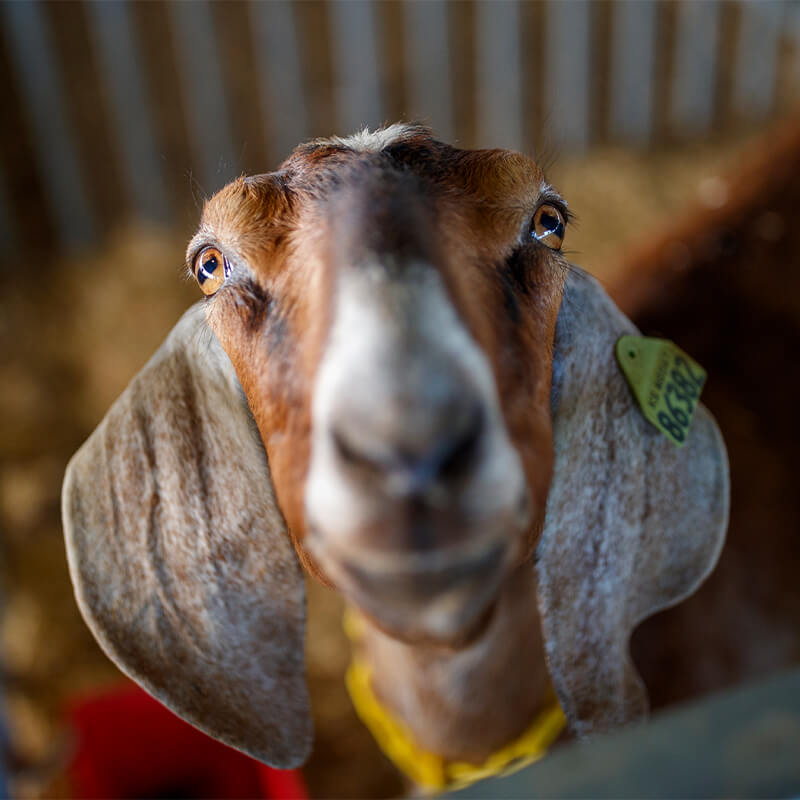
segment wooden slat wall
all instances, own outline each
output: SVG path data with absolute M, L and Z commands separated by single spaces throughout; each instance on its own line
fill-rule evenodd
M 252 25 L 253 49 L 255 55 L 256 73 L 262 79 L 258 81 L 257 94 L 265 134 L 269 142 L 269 152 L 274 164 L 286 157 L 297 143 L 310 136 L 309 102 L 311 98 L 304 88 L 305 83 L 298 30 L 298 20 L 290 0 L 276 0 L 269 3 L 255 3 L 250 6 Z
M 37 3 L 10 3 L 1 5 L 3 27 L 14 72 L 25 102 L 24 109 L 40 171 L 44 178 L 46 196 L 62 242 L 67 246 L 85 245 L 94 238 L 96 228 L 86 189 L 86 175 L 80 163 L 74 134 L 65 107 L 65 88 L 60 80 L 61 72 L 56 64 L 50 33 L 45 26 L 41 5 Z
M 408 67 L 408 99 L 407 106 L 410 119 L 427 119 L 445 141 L 451 141 L 456 134 L 453 97 L 453 73 L 450 56 L 451 40 L 447 3 L 442 0 L 430 0 L 426 3 L 415 0 L 405 0 L 404 6 L 405 22 L 405 40 L 404 59 Z
M 186 106 L 188 135 L 197 180 L 202 194 L 209 195 L 222 184 L 241 171 L 240 160 L 234 146 L 231 113 L 228 105 L 216 30 L 209 0 L 194 0 L 190 2 L 171 2 L 167 5 L 176 48 L 179 80 Z
M 17 245 L 17 241 L 16 232 L 12 223 L 12 218 L 9 206 L 9 196 L 5 174 L 0 173 L 0 250 L 6 252 Z
M 196 205 L 236 174 L 273 169 L 299 140 L 404 119 L 427 119 L 443 138 L 467 146 L 502 146 L 557 154 L 613 140 L 642 147 L 662 141 L 706 136 L 734 125 L 758 123 L 795 106 L 800 88 L 800 8 L 796 0 L 513 0 L 291 0 L 214 2 L 207 0 L 0 2 L 0 100 L 5 118 L 0 137 L 0 245 L 35 249 L 84 246 L 131 216 L 188 227 L 196 216 Z
M 334 82 L 335 126 L 339 131 L 354 131 L 366 125 L 372 128 L 385 122 L 383 96 L 381 91 L 378 49 L 377 4 L 367 0 L 348 0 L 344 2 L 334 2 L 329 5 Z
M 675 74 L 671 97 L 672 113 L 671 121 L 675 129 L 688 135 L 701 133 L 710 129 L 713 118 L 715 82 L 717 62 L 720 9 L 723 0 L 705 0 L 697 2 L 682 0 L 679 10 L 674 61 Z
M 586 147 L 590 140 L 590 91 L 592 74 L 590 38 L 591 0 L 570 0 L 570 2 L 553 2 L 548 5 L 546 14 L 545 61 L 546 73 L 540 83 L 545 96 L 544 125 L 548 131 L 548 135 L 560 150 Z
M 124 173 L 124 184 L 129 194 L 129 201 L 136 215 L 144 220 L 165 221 L 170 215 L 152 116 L 149 112 L 143 73 L 138 67 L 140 59 L 136 43 L 128 5 L 123 2 L 88 3 L 89 20 L 102 76 L 107 83 L 107 90 L 110 101 L 112 130 Z
M 777 45 L 780 27 L 784 17 L 784 9 L 781 4 L 754 0 L 742 0 L 737 53 L 735 63 L 735 81 L 734 111 L 741 117 L 766 117 L 774 107 L 779 51 Z
M 479 141 L 488 145 L 519 150 L 524 149 L 521 59 L 521 32 L 520 4 L 515 2 L 496 2 L 492 0 L 476 0 L 476 55 L 475 66 L 477 78 L 476 97 L 479 113 L 477 117 L 477 137 Z
M 609 111 L 609 137 L 628 143 L 645 144 L 652 139 L 655 83 L 653 79 L 655 71 L 655 41 L 657 32 L 658 10 L 656 3 L 637 0 L 620 0 L 613 9 L 613 22 L 611 48 L 614 57 L 611 61 L 610 90 L 608 97 Z

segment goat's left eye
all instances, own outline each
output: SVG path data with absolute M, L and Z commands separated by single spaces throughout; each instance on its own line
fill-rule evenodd
M 221 287 L 230 270 L 228 263 L 221 251 L 217 247 L 209 246 L 202 249 L 195 259 L 194 266 L 194 273 L 201 290 L 207 295 L 212 295 Z
M 531 227 L 531 237 L 554 250 L 561 249 L 565 233 L 565 223 L 564 216 L 555 206 L 548 204 L 543 204 L 535 211 Z

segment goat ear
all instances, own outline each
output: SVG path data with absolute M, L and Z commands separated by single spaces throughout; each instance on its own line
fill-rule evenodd
M 68 466 L 62 495 L 62 509 L 70 571 L 82 615 L 105 651 L 120 668 L 173 711 L 212 736 L 271 765 L 282 768 L 297 766 L 309 755 L 312 733 L 304 667 L 305 593 L 301 570 L 275 501 L 265 452 L 233 367 L 204 320 L 202 306 L 187 312 L 148 364 L 130 384 Z
M 629 637 L 638 622 L 690 595 L 713 569 L 723 544 L 728 515 L 729 479 L 725 445 L 711 415 L 702 405 L 697 408 L 686 445 L 679 449 L 644 419 L 615 360 L 615 343 L 621 335 L 638 333 L 635 327 L 617 308 L 596 281 L 578 270 L 568 277 L 557 323 L 551 401 L 554 430 L 554 475 L 548 499 L 546 521 L 537 553 L 539 603 L 549 668 L 559 699 L 573 730 L 582 736 L 644 717 L 648 708 L 646 691 L 629 655 Z

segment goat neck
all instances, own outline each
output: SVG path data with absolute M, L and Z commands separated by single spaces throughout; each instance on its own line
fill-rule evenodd
M 373 690 L 393 716 L 404 723 L 419 746 L 446 759 L 479 764 L 520 735 L 538 715 L 552 697 L 537 610 L 535 574 L 528 566 L 514 571 L 502 586 L 495 606 L 477 635 L 462 646 L 455 648 L 433 644 L 407 644 L 387 635 L 367 621 L 359 646 L 370 670 Z

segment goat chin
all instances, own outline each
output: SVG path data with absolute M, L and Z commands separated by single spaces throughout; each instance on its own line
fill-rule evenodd
M 458 546 L 408 553 L 365 552 L 363 548 L 357 553 L 337 550 L 329 538 L 312 529 L 308 543 L 310 552 L 348 601 L 386 634 L 402 641 L 434 643 L 454 647 L 470 641 L 478 635 L 489 617 L 501 586 L 519 559 L 522 540 L 518 535 L 502 537 L 497 535 L 476 537 Z
M 430 632 L 423 628 L 408 626 L 408 619 L 404 628 L 388 627 L 383 620 L 370 614 L 363 606 L 355 606 L 358 612 L 364 616 L 372 625 L 386 635 L 399 642 L 410 645 L 434 648 L 443 651 L 459 651 L 469 648 L 481 639 L 489 627 L 498 608 L 500 588 L 499 586 L 486 606 L 481 609 L 474 615 L 462 627 L 447 634 Z

